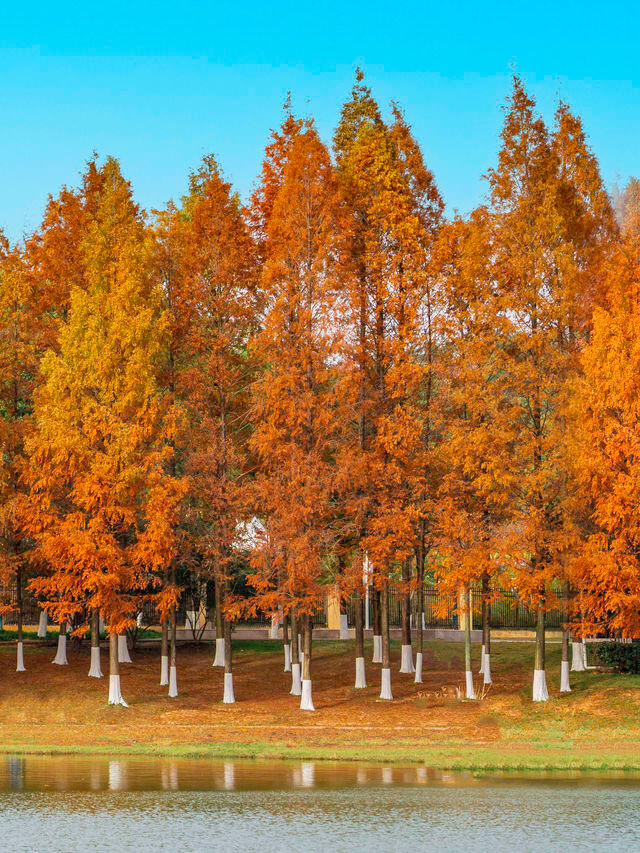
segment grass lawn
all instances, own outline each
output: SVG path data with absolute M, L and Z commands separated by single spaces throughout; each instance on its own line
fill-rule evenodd
M 572 694 L 559 694 L 560 645 L 548 645 L 547 676 L 551 697 L 547 704 L 531 702 L 533 643 L 494 643 L 492 649 L 493 686 L 480 701 L 466 701 L 458 697 L 464 683 L 464 647 L 458 643 L 428 643 L 425 649 L 423 685 L 414 685 L 412 676 L 399 674 L 400 646 L 392 643 L 393 702 L 379 701 L 380 666 L 367 662 L 368 689 L 354 691 L 354 642 L 319 642 L 314 644 L 313 691 L 316 714 L 299 711 L 298 699 L 289 695 L 290 676 L 282 671 L 281 643 L 266 641 L 238 641 L 234 643 L 235 705 L 222 705 L 223 671 L 212 667 L 213 651 L 209 644 L 178 647 L 178 699 L 168 699 L 167 689 L 159 686 L 159 647 L 144 647 L 132 653 L 133 664 L 122 664 L 122 690 L 130 709 L 107 706 L 108 679 L 89 679 L 89 649 L 68 647 L 69 667 L 52 666 L 55 646 L 25 645 L 25 673 L 15 673 L 15 647 L 7 644 L 0 646 L 0 751 L 14 753 L 63 753 L 142 754 L 209 757 L 330 759 L 409 763 L 416 762 L 446 769 L 640 769 L 640 677 L 596 672 L 572 673 Z M 474 672 L 479 667 L 479 648 L 474 649 Z M 108 652 L 103 648 L 102 665 L 106 672 Z M 481 677 L 476 676 L 476 690 L 481 689 Z

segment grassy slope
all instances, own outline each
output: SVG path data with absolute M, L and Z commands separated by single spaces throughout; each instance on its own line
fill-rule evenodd
M 289 676 L 283 673 L 278 645 L 267 642 L 239 642 L 235 644 L 235 706 L 222 706 L 222 671 L 212 668 L 210 647 L 179 649 L 179 698 L 171 701 L 158 685 L 158 649 L 143 649 L 133 654 L 134 664 L 122 668 L 123 691 L 131 706 L 128 710 L 106 706 L 107 682 L 87 678 L 88 650 L 69 650 L 70 667 L 52 667 L 53 648 L 26 648 L 27 674 L 15 674 L 14 649 L 5 645 L 0 651 L 0 750 L 6 752 L 79 752 L 213 757 L 334 759 L 427 764 L 447 769 L 640 769 L 640 677 L 591 672 L 572 674 L 572 694 L 558 695 L 559 647 L 550 647 L 547 661 L 551 701 L 534 705 L 530 698 L 532 644 L 496 643 L 492 650 L 493 688 L 482 701 L 465 702 L 456 695 L 463 682 L 463 646 L 455 643 L 430 644 L 425 650 L 425 684 L 414 685 L 411 676 L 398 675 L 399 646 L 393 649 L 394 702 L 378 701 L 379 667 L 367 664 L 367 674 L 372 686 L 363 692 L 352 689 L 353 643 L 317 643 L 314 649 L 314 697 L 317 714 L 299 712 L 296 699 L 288 695 Z

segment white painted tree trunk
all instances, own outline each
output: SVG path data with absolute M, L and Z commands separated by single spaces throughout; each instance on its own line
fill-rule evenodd
M 21 641 L 17 643 L 17 659 L 16 672 L 22 672 L 26 671 L 24 664 L 23 647 L 23 642 Z
M 484 657 L 483 684 L 491 684 L 492 682 L 490 654 L 485 654 Z
M 67 639 L 66 634 L 58 634 L 58 642 L 56 655 L 52 663 L 59 665 L 68 665 L 66 650 Z
M 425 630 L 426 630 L 425 616 L 424 612 L 422 612 L 421 617 L 422 625 L 422 629 Z
M 46 638 L 47 632 L 48 618 L 48 614 L 46 610 L 41 610 L 39 617 L 39 623 L 38 628 L 37 637 L 41 639 Z
M 291 695 L 300 696 L 302 691 L 301 682 L 301 674 L 300 663 L 292 663 L 292 686 L 290 692 Z
M 161 665 L 160 686 L 168 686 L 169 680 L 169 659 L 168 655 L 161 655 Z
M 315 711 L 312 699 L 312 682 L 309 678 L 302 681 L 302 687 L 300 707 L 301 710 L 310 711 Z
M 103 674 L 101 670 L 100 647 L 98 646 L 91 647 L 91 662 L 88 677 L 102 678 Z
M 382 635 L 373 635 L 373 650 L 372 663 L 382 663 Z
M 225 643 L 224 636 L 220 638 L 216 638 L 216 646 L 215 657 L 212 665 L 219 667 L 224 667 L 225 663 Z
M 381 688 L 380 699 L 389 700 L 393 700 L 391 685 L 391 672 L 390 668 L 383 668 L 381 671 Z
M 291 647 L 289 643 L 284 646 L 284 672 L 291 672 Z
M 113 705 L 120 705 L 124 707 L 128 707 L 128 705 L 122 697 L 120 683 L 120 675 L 109 675 L 109 693 L 108 704 Z
M 486 645 L 482 644 L 481 651 L 481 661 L 479 670 L 479 674 L 484 674 L 485 660 L 485 646 Z
M 340 619 L 339 640 L 345 640 L 349 639 L 348 619 L 347 614 L 340 614 Z
M 472 671 L 468 670 L 465 673 L 465 695 L 466 699 L 476 699 L 476 697 L 473 679 L 473 675 Z
M 572 656 L 571 671 L 576 671 L 578 672 L 585 671 L 585 658 L 583 646 L 583 643 L 578 641 L 572 641 L 571 645 L 572 649 Z
M 565 661 L 561 661 L 561 673 L 560 688 L 560 692 L 571 692 L 569 671 L 570 673 L 569 664 L 569 660 Z
M 401 645 L 401 664 L 400 673 L 405 673 L 412 674 L 416 671 L 413 664 L 412 647 L 409 643 L 408 645 Z
M 178 696 L 177 677 L 177 667 L 173 664 L 169 669 L 169 684 L 168 695 L 170 698 L 174 698 Z
M 223 700 L 222 700 L 224 704 L 230 704 L 235 703 L 234 691 L 233 682 L 233 673 L 227 671 L 224 675 L 224 685 Z
M 127 638 L 126 634 L 118 635 L 118 659 L 120 663 L 132 663 L 127 644 Z
M 422 683 L 423 653 L 419 651 L 416 655 L 415 674 L 414 683 Z
M 355 662 L 356 666 L 355 689 L 361 689 L 366 688 L 366 682 L 365 661 L 364 657 L 357 657 Z
M 546 681 L 546 675 L 545 670 L 534 670 L 533 687 L 533 701 L 547 701 L 549 697 Z

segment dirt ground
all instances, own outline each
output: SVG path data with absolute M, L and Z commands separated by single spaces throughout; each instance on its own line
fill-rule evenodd
M 368 689 L 354 690 L 354 643 L 321 641 L 313 651 L 313 713 L 299 711 L 299 700 L 289 695 L 290 675 L 284 672 L 281 643 L 240 641 L 234 646 L 235 705 L 222 705 L 223 671 L 212 667 L 213 651 L 210 645 L 178 647 L 178 698 L 168 699 L 167 688 L 159 686 L 159 646 L 150 646 L 132 651 L 133 664 L 122 664 L 122 691 L 129 709 L 107 706 L 108 679 L 88 679 L 89 649 L 69 647 L 69 666 L 52 666 L 55 646 L 25 645 L 25 673 L 15 673 L 15 648 L 7 643 L 0 648 L 0 748 L 4 751 L 56 751 L 145 752 L 164 754 L 330 758 L 437 763 L 441 766 L 536 767 L 640 767 L 640 678 L 598 672 L 572 673 L 572 694 L 559 694 L 559 646 L 550 647 L 547 669 L 551 700 L 546 703 L 531 703 L 532 643 L 493 643 L 492 655 L 493 686 L 479 701 L 465 701 L 459 696 L 464 682 L 462 643 L 432 643 L 425 646 L 423 684 L 415 685 L 412 676 L 399 674 L 400 645 L 392 647 L 393 702 L 379 700 L 380 666 L 369 663 L 372 649 L 366 647 Z M 103 672 L 107 672 L 107 649 L 102 649 Z M 474 672 L 479 668 L 479 649 L 475 649 Z M 476 675 L 476 690 L 481 690 L 481 677 Z

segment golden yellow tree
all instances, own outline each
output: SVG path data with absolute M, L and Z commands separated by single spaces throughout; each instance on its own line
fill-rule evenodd
M 167 472 L 172 458 L 170 410 L 157 383 L 158 364 L 167 329 L 159 295 L 148 275 L 144 223 L 116 160 L 108 159 L 102 168 L 104 181 L 95 216 L 82 245 L 87 287 L 72 290 L 67 322 L 61 326 L 59 352 L 49 351 L 43 361 L 43 383 L 36 393 L 35 412 L 36 429 L 26 445 L 30 456 L 27 475 L 30 491 L 26 514 L 28 529 L 36 541 L 35 556 L 50 572 L 31 581 L 35 592 L 48 598 L 50 611 L 62 620 L 87 608 L 103 613 L 110 635 L 110 704 L 125 704 L 120 689 L 117 634 L 135 624 L 135 614 L 145 593 L 152 590 L 165 565 L 171 561 L 175 548 L 175 516 L 185 485 Z M 77 631 L 87 630 L 86 622 Z

